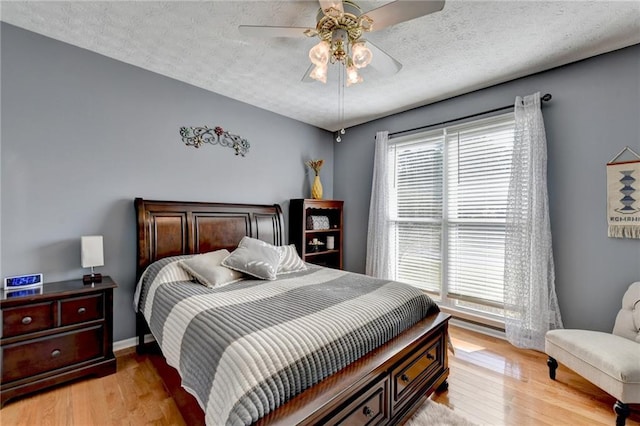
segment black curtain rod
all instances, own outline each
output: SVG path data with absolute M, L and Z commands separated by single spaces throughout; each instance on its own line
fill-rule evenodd
M 406 133 L 410 133 L 416 131 L 444 125 L 463 120 L 472 118 L 483 115 L 500 111 L 512 108 L 514 108 L 514 104 L 493 109 L 478 113 L 454 119 L 438 123 L 428 125 L 405 130 L 400 131 L 388 134 L 390 138 L 391 137 Z M 541 100 L 545 102 L 549 101 L 553 98 L 551 94 L 548 93 L 541 96 Z

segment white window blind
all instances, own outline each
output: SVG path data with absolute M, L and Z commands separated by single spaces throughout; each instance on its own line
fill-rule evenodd
M 394 177 L 391 215 L 396 227 L 396 279 L 410 283 L 438 295 L 443 303 L 461 307 L 488 306 L 487 312 L 497 312 L 491 307 L 501 307 L 503 300 L 503 278 L 505 215 L 513 149 L 514 126 L 512 113 L 397 139 L 392 145 L 390 152 L 395 171 Z
M 443 181 L 444 177 L 443 162 L 443 150 L 444 142 L 440 133 L 428 135 L 409 144 L 399 145 L 395 151 L 395 195 L 396 205 L 391 217 L 396 219 L 397 260 L 396 269 L 397 279 L 433 292 L 440 292 L 442 261 L 441 249 L 443 202 Z

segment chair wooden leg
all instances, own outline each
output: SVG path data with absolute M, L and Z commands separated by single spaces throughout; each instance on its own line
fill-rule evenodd
M 556 378 L 556 369 L 558 368 L 558 364 L 556 360 L 552 357 L 548 357 L 547 364 L 549 368 L 549 377 L 553 380 L 557 379 Z
M 613 408 L 615 413 L 617 414 L 616 422 L 616 426 L 624 426 L 627 418 L 630 413 L 630 409 L 628 405 L 620 401 L 616 401 Z

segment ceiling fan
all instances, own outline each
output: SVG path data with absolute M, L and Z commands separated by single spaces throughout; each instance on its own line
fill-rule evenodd
M 398 61 L 369 41 L 362 39 L 363 33 L 380 30 L 384 28 L 442 10 L 445 4 L 445 0 L 407 1 L 397 0 L 365 13 L 361 9 L 356 3 L 350 0 L 319 0 L 320 9 L 317 15 L 315 28 L 247 25 L 239 25 L 239 31 L 246 35 L 258 37 L 318 37 L 321 41 L 310 49 L 309 58 L 312 63 L 302 80 L 307 81 L 317 80 L 326 83 L 329 63 L 342 63 L 346 69 L 346 86 L 362 82 L 362 78 L 357 71 L 369 65 L 384 75 L 393 75 L 403 67 Z

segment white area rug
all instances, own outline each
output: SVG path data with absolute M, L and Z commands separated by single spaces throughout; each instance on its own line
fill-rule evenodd
M 428 399 L 404 425 L 405 426 L 477 426 L 475 424 L 464 417 L 456 413 L 446 406 L 441 404 L 436 403 Z

